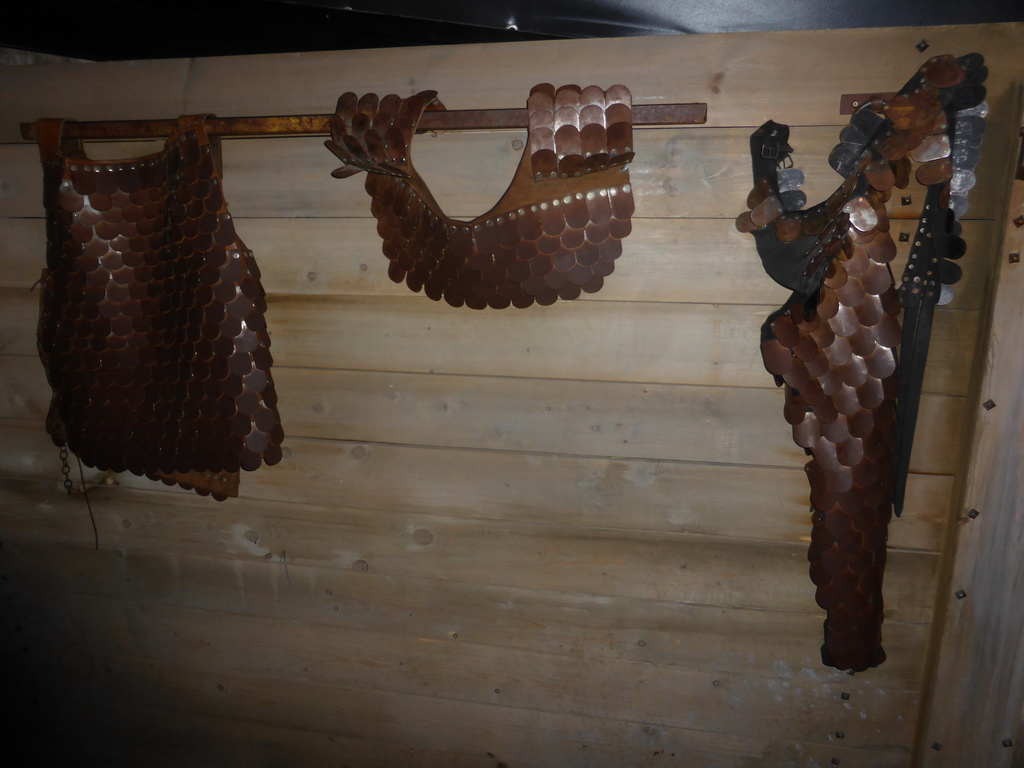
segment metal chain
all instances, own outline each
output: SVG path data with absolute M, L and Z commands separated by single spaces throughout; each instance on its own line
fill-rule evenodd
M 62 462 L 62 466 L 61 470 L 64 477 L 63 482 L 64 487 L 68 495 L 71 495 L 73 487 L 73 483 L 70 479 L 69 475 L 70 471 L 70 467 L 68 461 L 68 455 L 67 444 L 60 447 L 60 457 Z
M 85 481 L 81 460 L 76 454 L 81 482 L 82 493 L 86 503 L 94 534 L 94 546 L 98 551 L 98 531 L 88 492 Z M 69 477 L 70 471 L 68 460 L 69 455 L 67 446 L 66 444 L 61 446 L 59 455 L 62 463 L 62 473 L 64 477 L 63 483 L 66 491 L 69 496 L 72 494 L 73 484 Z

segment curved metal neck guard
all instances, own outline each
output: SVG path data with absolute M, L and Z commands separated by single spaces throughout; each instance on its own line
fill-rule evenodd
M 634 203 L 626 165 L 633 159 L 631 95 L 624 86 L 601 88 L 541 84 L 533 88 L 528 101 L 529 136 L 515 176 L 499 202 L 488 212 L 468 222 L 446 216 L 411 163 L 411 142 L 423 111 L 440 107 L 432 90 L 409 97 L 342 94 L 331 122 L 332 138 L 325 145 L 345 164 L 332 175 L 342 178 L 367 170 L 366 188 L 390 264 L 389 277 L 434 299 L 478 309 L 545 304 L 599 290 L 621 252 L 621 240 L 629 234 Z

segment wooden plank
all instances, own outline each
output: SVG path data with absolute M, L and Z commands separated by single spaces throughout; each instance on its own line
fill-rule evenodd
M 272 323 L 275 360 L 283 366 L 551 378 L 774 388 L 773 380 L 764 370 L 757 344 L 764 308 L 735 306 L 724 309 L 713 305 L 565 302 L 512 316 L 498 312 L 454 312 L 446 305 L 381 298 L 305 301 L 271 299 L 268 320 Z M 962 362 L 975 343 L 975 314 L 957 313 L 950 323 L 937 319 L 924 392 L 963 395 L 969 372 Z M 29 353 L 24 341 L 5 350 L 14 353 Z M 0 341 L 20 330 L 15 326 L 0 332 Z
M 27 290 L 40 278 L 40 274 L 45 266 L 45 255 L 46 245 L 45 222 L 43 218 L 0 218 L 0 286 Z M 36 215 L 41 217 L 43 213 L 41 201 Z
M 0 132 L 0 141 L 19 141 L 18 123 L 45 115 L 69 115 L 81 120 L 104 119 L 169 118 L 181 112 L 214 112 L 224 116 L 320 113 L 330 112 L 341 91 L 412 94 L 421 89 L 435 88 L 450 109 L 478 109 L 522 106 L 532 85 L 542 82 L 610 85 L 618 81 L 630 86 L 636 103 L 709 102 L 709 125 L 754 125 L 770 116 L 787 115 L 794 124 L 845 124 L 837 108 L 840 93 L 898 89 L 919 65 L 937 52 L 984 51 L 990 68 L 991 102 L 1001 107 L 1015 64 L 1013 54 L 1020 32 L 1020 24 L 672 36 L 284 54 L 120 63 L 93 63 L 4 68 L 0 91 L 11 116 Z M 799 51 L 802 64 L 799 89 L 784 86 L 793 76 L 792 63 L 777 51 Z M 109 89 L 111 77 L 125 78 L 126 91 Z M 923 35 L 931 45 L 925 53 L 914 48 Z M 55 79 L 65 85 L 58 90 L 48 87 Z
M 301 693 L 298 686 L 284 683 L 271 692 L 249 677 L 221 671 L 212 676 L 202 671 L 124 657 L 104 662 L 107 674 L 133 692 L 110 697 L 111 681 L 68 671 L 68 661 L 61 662 L 62 689 L 51 683 L 41 692 L 51 704 L 48 719 L 68 722 L 62 733 L 75 743 L 74 757 L 96 753 L 106 765 L 137 764 L 138 759 L 112 762 L 122 753 L 146 755 L 147 745 L 160 744 L 170 762 L 197 753 L 208 759 L 271 761 L 275 764 L 336 765 L 382 766 L 395 764 L 442 768 L 454 765 L 492 765 L 501 757 L 521 766 L 657 765 L 670 756 L 708 766 L 734 767 L 736 760 L 768 754 L 758 765 L 787 766 L 798 756 L 856 755 L 860 750 L 811 744 L 761 746 L 744 737 L 731 738 L 662 726 L 633 724 L 569 715 L 527 712 L 449 702 L 441 709 L 429 705 L 427 697 L 405 697 L 385 692 L 353 690 L 329 700 L 317 691 Z M 873 747 L 873 766 L 897 766 L 900 749 Z M 317 728 L 281 725 L 307 717 L 323 725 Z M 155 681 L 173 684 L 173 691 L 153 691 Z M 189 733 L 189 751 L 180 747 L 180 733 Z M 94 693 L 97 682 L 105 694 L 100 703 Z M 188 711 L 168 711 L 169 706 L 189 707 Z M 255 722 L 255 717 L 267 718 L 273 725 Z
M 3 67 L 0 73 L 0 100 L 4 105 L 5 120 L 0 128 L 0 142 L 21 141 L 19 124 L 46 117 L 82 120 L 105 119 L 156 119 L 176 116 L 185 112 L 185 90 L 192 62 L 189 58 L 124 62 L 97 62 L 44 64 Z
M 322 566 L 290 565 L 291 581 L 284 589 L 279 582 L 281 563 L 146 549 L 135 543 L 117 553 L 108 546 L 106 527 L 101 532 L 101 553 L 76 544 L 60 544 L 56 535 L 43 542 L 20 538 L 5 546 L 2 562 L 12 589 L 31 590 L 40 606 L 48 605 L 47 593 L 164 604 L 307 624 L 322 624 L 358 630 L 596 660 L 607 658 L 746 676 L 844 683 L 845 674 L 821 666 L 816 640 L 822 617 L 781 611 L 729 610 L 658 601 L 453 582 L 421 576 L 387 576 L 369 572 L 342 572 Z M 875 685 L 912 691 L 919 685 L 928 626 L 890 621 L 885 624 L 885 644 L 889 657 L 882 675 L 874 678 Z
M 278 393 L 289 393 L 279 406 L 289 435 L 310 438 L 594 456 L 798 467 L 806 462 L 803 451 L 792 442 L 791 431 L 781 418 L 781 393 L 769 390 L 679 385 L 639 385 L 615 383 L 296 369 L 283 367 L 274 372 Z M 928 397 L 914 470 L 952 474 L 952 447 L 959 441 L 960 398 Z M 45 420 L 51 398 L 42 367 L 16 357 L 22 365 L 0 365 L 0 383 L 7 395 L 0 403 L 0 417 Z
M 281 681 L 270 689 L 264 680 L 223 670 L 213 672 L 130 657 L 100 660 L 109 673 L 106 680 L 66 659 L 60 663 L 63 690 L 51 676 L 43 693 L 68 723 L 67 731 L 76 744 L 89 744 L 108 761 L 113 750 L 152 750 L 156 744 L 172 759 L 200 753 L 214 765 L 227 765 L 239 761 L 277 765 L 345 766 L 371 768 L 399 765 L 421 768 L 510 764 L 538 768 L 632 765 L 655 766 L 671 753 L 713 768 L 728 768 L 763 751 L 749 738 L 724 739 L 718 734 L 588 717 L 452 701 L 438 707 L 430 696 L 397 694 L 387 691 L 334 688 Z M 117 698 L 96 699 L 95 686 L 107 691 L 121 683 Z M 119 740 L 118 729 L 131 732 Z M 73 717 L 82 708 L 90 714 Z
M 845 124 L 838 112 L 839 93 L 900 87 L 926 59 L 938 52 L 964 53 L 970 50 L 984 50 L 992 71 L 990 82 L 997 97 L 1010 78 L 1008 71 L 1020 26 L 1011 24 L 744 34 L 669 36 L 436 48 L 293 54 L 261 57 L 208 58 L 195 61 L 190 84 L 191 109 L 217 109 L 224 113 L 303 113 L 327 105 L 330 110 L 341 91 L 411 94 L 421 89 L 435 88 L 449 109 L 494 108 L 520 105 L 535 82 L 602 84 L 622 82 L 631 88 L 635 102 L 708 101 L 710 125 L 750 125 L 773 115 L 751 114 L 753 105 L 764 105 L 770 96 L 778 113 L 792 116 L 794 124 Z M 793 77 L 792 63 L 777 51 L 799 51 L 802 64 L 799 88 L 785 86 Z M 932 46 L 924 53 L 913 47 L 924 35 Z M 685 67 L 658 64 L 686 59 Z M 481 73 L 487 73 L 487 88 L 480 88 Z M 226 78 L 234 87 L 225 90 L 221 84 Z
M 329 508 L 338 503 L 357 508 L 450 515 L 466 518 L 504 519 L 538 523 L 555 520 L 572 525 L 618 529 L 679 532 L 794 542 L 809 541 L 808 488 L 801 461 L 784 468 L 604 458 L 344 442 L 288 438 L 282 464 L 243 476 L 239 499 L 311 504 Z M 57 451 L 39 423 L 3 421 L 0 446 L 0 474 L 9 478 L 37 478 L 44 484 L 7 492 L 24 503 L 35 500 L 39 494 L 60 499 L 60 464 Z M 903 516 L 890 527 L 890 546 L 938 552 L 950 503 L 952 477 L 911 473 L 907 504 Z M 178 497 L 167 504 L 215 506 L 212 502 L 200 502 L 193 494 L 124 473 L 116 478 L 123 487 Z M 102 482 L 103 472 L 86 469 L 87 482 Z M 36 513 L 55 514 L 53 499 L 36 509 Z M 81 500 L 74 500 L 70 513 L 76 521 L 85 522 L 74 510 L 81 511 Z
M 1008 748 L 1024 740 L 1021 721 L 1024 704 L 1024 658 L 1021 651 L 1024 616 L 1020 609 L 1020 595 L 1024 585 L 1024 566 L 1019 555 L 1024 545 L 1024 493 L 1020 475 L 1024 457 L 1024 401 L 1020 393 L 1024 375 L 1024 275 L 1021 264 L 1007 256 L 1024 248 L 1024 230 L 1012 220 L 1024 214 L 1024 181 L 1010 178 L 1004 223 L 1005 235 L 994 264 L 997 276 L 987 346 L 979 350 L 975 359 L 981 374 L 977 395 L 972 400 L 975 425 L 957 524 L 951 533 L 951 574 L 940 595 L 941 633 L 930 681 L 930 693 L 917 744 L 918 763 L 928 767 L 979 764 L 994 767 L 1019 765 L 1020 751 Z M 1013 163 L 1021 142 L 1019 129 L 1008 136 L 1007 166 Z M 1020 107 L 1024 97 L 1018 90 L 1018 125 L 1024 125 Z M 963 714 L 971 712 L 970 727 L 964 727 Z M 970 508 L 980 513 L 975 520 L 965 515 Z M 928 748 L 936 742 L 942 745 L 941 751 Z M 995 404 L 991 410 L 982 406 L 982 401 Z
M 752 185 L 749 152 L 749 128 L 709 128 L 696 130 L 654 129 L 636 133 L 637 158 L 629 167 L 638 217 L 709 217 L 731 220 L 746 209 L 744 203 Z M 340 180 L 329 174 L 339 164 L 316 137 L 287 137 L 270 139 L 235 139 L 223 141 L 225 193 L 233 215 L 241 217 L 368 217 L 370 204 L 361 176 Z M 469 219 L 483 214 L 500 199 L 518 164 L 525 133 L 422 134 L 415 141 L 416 164 L 443 212 L 454 218 Z M 42 175 L 34 145 L 0 145 L 0 179 L 6 216 L 39 216 Z M 828 197 L 842 180 L 823 160 L 838 142 L 838 131 L 832 126 L 803 128 L 800 132 L 800 155 L 795 156 L 806 176 L 805 188 L 812 202 Z M 917 219 L 924 199 L 924 191 L 917 183 L 889 201 L 891 216 Z M 969 218 L 993 218 L 995 201 L 988 185 L 980 185 L 971 192 Z M 92 156 L 100 160 L 102 147 L 91 147 Z M 912 204 L 901 205 L 902 197 L 909 196 Z
M 376 711 L 360 711 L 360 691 L 335 696 L 336 702 L 327 702 L 323 696 L 292 701 L 295 685 L 285 688 L 283 697 L 243 676 L 179 666 L 177 677 L 166 664 L 144 659 L 95 655 L 83 660 L 83 651 L 60 649 L 61 657 L 48 659 L 45 674 L 34 677 L 34 704 L 20 709 L 24 724 L 14 719 L 15 740 L 34 744 L 34 753 L 43 764 L 80 764 L 114 766 L 218 766 L 238 764 L 325 766 L 411 765 L 438 768 L 481 757 L 470 741 L 460 744 L 441 728 L 443 735 L 423 733 L 407 724 L 426 697 L 374 696 Z M 15 673 L 12 683 L 28 686 L 32 678 Z M 310 728 L 297 721 L 312 714 L 319 727 Z M 389 705 L 396 710 L 408 706 L 409 713 L 384 714 Z M 479 721 L 481 708 L 470 706 L 465 709 Z M 52 728 L 59 728 L 62 738 L 51 739 Z M 392 739 L 382 738 L 381 731 L 391 729 Z M 518 764 L 537 767 L 538 763 L 524 761 Z M 103 689 L 102 701 L 94 693 Z
M 740 763 L 772 768 L 796 765 L 824 765 L 839 757 L 843 764 L 895 768 L 906 764 L 907 748 L 898 746 L 839 747 L 838 743 L 785 742 L 781 734 L 762 744 L 740 733 L 735 736 L 629 722 L 453 702 L 437 707 L 427 696 L 406 696 L 371 690 L 352 690 L 326 698 L 319 689 L 283 682 L 272 691 L 250 677 L 221 671 L 214 674 L 132 658 L 103 659 L 99 662 L 116 681 L 98 680 L 106 696 L 99 702 L 95 694 L 96 676 L 74 669 L 66 657 L 59 665 L 60 681 L 54 675 L 34 687 L 49 704 L 44 720 L 61 722 L 64 740 L 43 739 L 36 754 L 58 756 L 62 762 L 81 762 L 94 756 L 105 765 L 197 765 L 197 754 L 214 766 L 242 761 L 278 765 L 383 767 L 398 765 L 431 768 L 507 765 L 542 768 L 588 768 L 626 765 L 651 768 L 669 759 L 710 768 L 733 768 Z M 131 688 L 131 694 L 107 695 L 116 682 Z M 317 728 L 291 724 L 303 718 L 318 723 Z M 153 689 L 166 681 L 174 691 Z M 158 744 L 161 756 L 149 757 Z
M 694 304 L 563 302 L 522 312 L 476 312 L 433 302 L 413 302 L 391 297 L 269 297 L 268 322 L 277 366 L 399 371 L 438 374 L 460 374 L 773 388 L 772 377 L 765 372 L 758 349 L 759 329 L 766 314 L 764 307 Z M 977 344 L 977 312 L 951 311 L 937 317 L 923 391 L 955 395 L 965 394 L 971 370 L 963 364 Z M 37 297 L 24 290 L 0 289 L 0 354 L 36 356 Z
M 708 305 L 632 303 L 609 305 L 565 302 L 517 315 L 512 323 L 505 314 L 493 312 L 453 312 L 445 305 L 370 298 L 308 302 L 272 299 L 268 317 L 273 324 L 276 362 L 284 366 L 421 372 L 735 386 L 774 387 L 771 377 L 764 372 L 757 345 L 764 308 L 739 306 L 723 309 Z M 968 374 L 961 362 L 974 343 L 974 314 L 959 313 L 953 322 L 936 321 L 931 370 L 926 373 L 925 392 L 959 394 L 964 391 Z M 956 359 L 957 365 L 942 365 Z
M 768 281 L 760 267 L 750 236 L 737 232 L 731 221 L 712 219 L 672 220 L 634 217 L 632 233 L 624 244 L 624 256 L 616 263 L 616 271 L 600 291 L 580 298 L 586 301 L 644 301 L 731 304 L 783 304 L 790 292 Z M 387 260 L 381 253 L 373 219 L 254 219 L 235 222 L 251 248 L 257 253 L 267 293 L 311 295 L 330 294 L 396 296 L 423 299 L 402 284 L 393 283 L 387 276 Z M 980 308 L 984 293 L 984 270 L 974 269 L 974 260 L 991 250 L 995 225 L 988 221 L 968 221 L 963 224 L 969 252 L 963 264 L 966 276 L 956 287 L 957 301 L 951 308 L 971 311 Z M 898 254 L 893 263 L 894 274 L 900 274 L 909 252 L 909 242 L 897 242 Z M 901 233 L 914 231 L 913 221 L 896 219 L 892 224 L 894 240 Z
M 352 690 L 377 690 L 409 695 L 428 692 L 439 702 L 458 701 L 589 717 L 722 734 L 741 716 L 749 737 L 762 742 L 781 737 L 787 741 L 825 741 L 834 729 L 845 730 L 845 743 L 854 746 L 908 745 L 913 727 L 889 715 L 909 709 L 914 693 L 877 687 L 866 677 L 841 681 L 855 704 L 846 710 L 833 682 L 820 682 L 794 675 L 782 681 L 616 660 L 553 656 L 507 648 L 497 649 L 464 643 L 351 631 L 326 625 L 292 624 L 237 615 L 225 616 L 179 607 L 52 596 L 49 604 L 63 615 L 58 625 L 24 625 L 22 642 L 39 648 L 39 655 L 60 655 L 60 649 L 81 646 L 105 649 L 111 655 L 137 656 L 177 667 L 251 676 L 256 688 L 269 692 L 293 682 L 328 708 L 338 695 L 349 696 Z M 798 706 L 805 715 L 797 720 L 781 714 Z M 859 711 L 872 712 L 871 722 L 859 717 Z M 145 626 L 145 642 L 139 643 L 139 626 Z M 312 726 L 315 721 L 307 715 L 300 721 Z
M 598 293 L 581 296 L 584 301 L 639 301 L 781 305 L 788 297 L 788 291 L 768 280 L 761 269 L 750 236 L 737 232 L 731 221 L 712 219 L 693 220 L 636 218 L 615 273 Z M 373 219 L 236 219 L 236 228 L 257 255 L 264 287 L 269 294 L 387 296 L 425 301 L 425 297 L 387 278 L 388 261 L 381 253 Z M 0 287 L 27 288 L 37 280 L 44 261 L 45 229 L 42 219 L 0 219 Z M 963 228 L 969 251 L 962 264 L 966 275 L 956 287 L 956 301 L 949 309 L 978 310 L 985 299 L 985 270 L 979 265 L 993 247 L 997 226 L 993 221 L 966 221 Z M 910 233 L 916 224 L 910 220 L 894 220 L 891 227 L 899 251 L 892 265 L 894 274 L 901 274 L 911 242 L 898 242 L 899 233 Z
M 168 539 L 196 554 L 225 552 L 255 560 L 267 559 L 294 563 L 405 576 L 415 575 L 478 584 L 491 584 L 533 589 L 558 585 L 558 590 L 596 595 L 611 595 L 717 606 L 818 613 L 807 572 L 806 545 L 681 533 L 573 526 L 561 521 L 527 523 L 512 519 L 467 519 L 411 512 L 368 511 L 336 506 L 323 510 L 286 501 L 229 500 L 215 507 L 196 508 L 190 496 L 184 505 L 194 510 L 185 517 L 169 495 L 150 494 L 151 501 L 117 509 L 118 518 L 105 524 L 104 547 L 127 547 L 134 541 L 158 540 L 147 547 L 165 546 Z M 937 559 L 930 553 L 893 550 L 889 555 L 886 584 L 886 615 L 897 621 L 929 622 Z M 32 503 L 7 507 L 3 513 L 15 519 L 12 530 L 30 530 L 39 507 Z M 96 488 L 91 494 L 97 516 L 111 514 L 106 498 L 118 495 L 118 488 Z M 81 542 L 91 541 L 80 499 L 75 502 Z M 214 528 L 197 523 L 208 514 L 216 517 Z M 57 509 L 59 495 L 46 503 Z M 283 565 L 278 580 L 288 579 Z
M 736 388 L 625 384 L 553 380 L 329 371 L 281 368 L 280 387 L 294 394 L 290 407 L 282 406 L 282 418 L 296 436 L 481 449 L 780 466 L 802 466 L 806 459 L 793 442 L 788 425 L 780 422 L 782 396 L 774 391 Z M 957 429 L 947 431 L 958 415 L 959 398 L 932 398 L 923 421 L 922 447 L 933 441 L 950 448 L 957 441 Z M 941 473 L 943 466 L 932 460 L 924 466 Z

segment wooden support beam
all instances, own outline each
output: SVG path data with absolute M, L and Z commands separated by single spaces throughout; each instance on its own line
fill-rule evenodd
M 1021 651 L 1024 622 L 1021 598 L 1024 588 L 1024 489 L 1020 480 L 1024 460 L 1024 401 L 1021 397 L 1024 360 L 1024 265 L 1010 256 L 1024 246 L 1024 182 L 1013 179 L 1005 214 L 1005 233 L 995 274 L 988 347 L 977 360 L 983 376 L 974 401 L 976 425 L 967 461 L 968 469 L 960 507 L 956 511 L 948 581 L 941 580 L 936 636 L 938 643 L 931 666 L 914 764 L 928 768 L 957 768 L 970 765 L 991 768 L 1016 768 L 1024 763 L 1024 735 L 1020 720 L 1024 703 L 1024 658 Z M 1024 122 L 1019 99 L 1012 114 L 1022 116 L 998 151 L 1006 153 L 1003 167 L 1011 178 L 1019 140 L 1017 127 Z

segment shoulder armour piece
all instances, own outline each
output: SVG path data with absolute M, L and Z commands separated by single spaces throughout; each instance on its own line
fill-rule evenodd
M 366 188 L 390 265 L 388 276 L 433 299 L 476 309 L 545 305 L 599 290 L 621 252 L 621 240 L 629 234 L 634 205 L 627 165 L 633 158 L 630 92 L 623 85 L 610 88 L 541 85 L 534 87 L 528 100 L 529 134 L 518 169 L 508 190 L 490 211 L 468 222 L 446 217 L 411 162 L 411 143 L 422 112 L 436 103 L 436 92 L 426 91 L 411 97 L 342 94 L 331 122 L 332 138 L 325 145 L 345 164 L 333 173 L 340 179 L 367 170 Z

